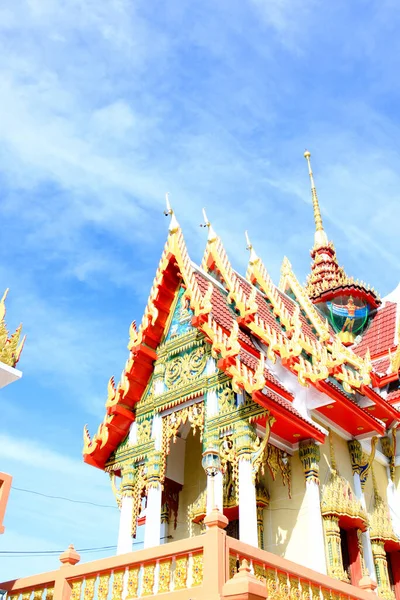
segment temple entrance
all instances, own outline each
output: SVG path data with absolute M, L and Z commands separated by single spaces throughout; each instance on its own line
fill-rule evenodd
M 186 423 L 181 427 L 175 442 L 171 439 L 170 444 L 170 452 L 167 459 L 167 466 L 166 477 L 182 486 L 178 496 L 176 518 L 169 517 L 168 532 L 168 541 L 184 539 L 192 535 L 197 535 L 201 533 L 202 527 L 196 519 L 197 513 L 205 512 L 206 492 L 206 476 L 202 464 L 202 446 L 199 431 L 194 434 L 190 424 Z

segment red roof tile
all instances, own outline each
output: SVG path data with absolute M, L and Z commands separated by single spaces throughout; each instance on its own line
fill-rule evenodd
M 223 291 L 219 288 L 217 283 L 215 283 L 211 299 L 213 317 L 217 323 L 227 331 L 231 330 L 237 315 L 229 307 L 226 302 L 226 296 Z M 244 364 L 255 371 L 260 354 L 258 349 L 257 349 L 248 333 L 239 328 L 239 340 L 254 350 L 258 358 L 243 350 L 245 357 Z M 199 272 L 195 272 L 196 279 L 200 288 L 203 293 L 207 290 L 210 280 Z M 285 388 L 267 369 L 265 375 L 266 379 L 288 394 L 290 393 Z M 240 356 L 242 359 L 242 352 Z
M 256 358 L 248 352 L 242 349 L 240 353 L 240 360 L 248 367 L 254 371 L 257 369 L 258 362 L 258 358 Z M 264 375 L 266 380 L 272 383 L 283 391 L 287 394 L 292 398 L 294 398 L 293 396 L 273 374 L 272 374 L 268 368 L 265 368 Z
M 362 340 L 358 345 L 353 348 L 354 352 L 363 357 L 369 348 L 372 357 L 386 351 L 394 345 L 396 329 L 396 314 L 397 304 L 390 302 L 386 302 L 381 308 L 377 310 L 367 330 L 363 336 Z
M 373 362 L 373 370 L 380 375 L 385 375 L 390 365 L 390 362 L 388 357 L 383 357 L 385 358 L 378 359 L 374 361 Z
M 287 410 L 300 419 L 305 422 L 309 425 L 314 426 L 318 429 L 318 425 L 304 418 L 300 413 L 293 405 L 290 401 L 282 397 L 267 387 L 267 397 L 269 398 L 279 405 Z M 249 353 L 242 349 L 240 353 L 240 359 L 244 364 L 250 368 L 255 371 L 258 362 L 256 358 Z M 269 380 L 272 376 L 275 382 L 276 380 L 274 376 L 270 373 L 268 369 L 265 369 L 264 376 Z M 280 383 L 279 385 L 284 389 Z
M 400 402 L 400 389 L 399 389 L 391 391 L 387 395 L 386 400 L 391 404 L 398 402 Z
M 216 322 L 222 327 L 229 332 L 232 329 L 233 323 L 236 318 L 234 311 L 230 309 L 226 301 L 226 295 L 218 286 L 217 282 L 215 282 L 213 289 L 211 300 L 212 308 L 212 314 Z M 205 294 L 208 288 L 210 281 L 207 277 L 196 271 L 195 276 L 200 289 L 203 294 Z M 247 333 L 240 329 L 239 330 L 239 340 L 251 347 L 255 347 L 251 339 Z

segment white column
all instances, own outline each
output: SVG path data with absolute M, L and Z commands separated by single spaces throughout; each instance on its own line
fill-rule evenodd
M 129 444 L 132 445 L 136 445 L 137 443 L 137 423 L 135 420 L 131 425 L 129 435 Z
M 306 495 L 308 526 L 308 536 L 312 543 L 307 543 L 308 553 L 308 567 L 323 574 L 327 574 L 323 526 L 320 505 L 320 491 L 318 483 L 312 480 L 306 480 Z
M 216 506 L 220 512 L 223 512 L 223 476 L 221 471 L 217 475 L 213 476 L 207 476 L 206 507 L 206 512 L 207 516 Z
M 252 476 L 252 465 L 251 461 L 244 458 L 239 458 L 238 467 L 239 493 L 239 539 L 243 542 L 258 547 L 257 517 L 256 498 L 256 491 Z
M 161 525 L 161 507 L 162 491 L 161 484 L 155 484 L 154 487 L 149 487 L 147 494 L 146 521 L 144 540 L 144 548 L 154 547 L 160 545 Z
M 304 471 L 306 489 L 304 501 L 306 509 L 307 529 L 307 538 L 313 543 L 307 543 L 302 554 L 301 564 L 317 571 L 323 574 L 327 573 L 323 525 L 320 504 L 319 468 L 320 454 L 319 447 L 313 439 L 309 439 L 300 442 L 299 451 L 299 457 L 302 463 Z
M 124 554 L 132 551 L 132 526 L 133 504 L 133 498 L 125 496 L 123 496 L 120 514 L 119 532 L 118 536 L 117 549 L 117 555 Z
M 400 496 L 397 491 L 394 483 L 391 478 L 390 469 L 391 468 L 387 467 L 388 486 L 387 487 L 387 499 L 391 518 L 393 529 L 396 535 L 400 538 Z
M 162 520 L 161 522 L 160 535 L 160 544 L 164 544 L 168 542 L 168 538 L 167 540 L 169 528 L 169 524 L 167 520 Z
M 372 580 L 376 582 L 376 574 L 371 542 L 369 529 L 366 530 L 368 531 L 362 532 L 361 537 L 363 549 L 364 561 L 370 577 Z M 355 494 L 365 511 L 366 509 L 366 504 L 364 494 L 362 489 L 360 477 L 358 472 L 355 472 L 353 475 Z

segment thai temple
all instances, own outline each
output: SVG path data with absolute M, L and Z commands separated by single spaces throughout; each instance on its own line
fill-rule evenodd
M 208 238 L 200 266 L 190 259 L 180 225 L 167 197 L 168 235 L 140 325 L 130 327 L 127 360 L 119 380 L 109 379 L 104 419 L 93 436 L 85 426 L 83 458 L 88 465 L 106 471 L 120 512 L 116 555 L 84 564 L 72 545 L 60 557 L 60 570 L 0 584 L 11 600 L 127 600 L 149 596 L 171 599 L 291 600 L 371 600 L 377 595 L 385 600 L 400 600 L 400 460 L 396 445 L 400 411 L 400 308 L 396 291 L 383 301 L 372 287 L 346 274 L 324 228 L 308 150 L 306 153 L 315 225 L 311 270 L 304 286 L 298 281 L 287 258 L 283 260 L 279 285 L 275 284 L 247 234 L 248 266 L 245 276 L 233 269 L 222 242 L 204 212 Z M 144 540 L 142 549 L 133 551 L 136 536 Z

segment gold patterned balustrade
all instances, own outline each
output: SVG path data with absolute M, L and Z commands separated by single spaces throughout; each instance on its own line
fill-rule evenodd
M 72 546 L 60 556 L 61 566 L 58 570 L 31 577 L 0 583 L 0 588 L 7 591 L 7 600 L 135 600 L 139 598 L 154 597 L 170 600 L 183 599 L 210 600 L 216 598 L 227 600 L 235 598 L 235 589 L 243 591 L 244 579 L 254 577 L 260 594 L 250 596 L 240 595 L 242 599 L 275 600 L 372 600 L 369 583 L 363 589 L 335 579 L 229 537 L 224 530 L 228 520 L 215 509 L 205 520 L 206 529 L 204 534 L 151 548 L 80 564 L 79 556 Z M 242 565 L 238 574 L 238 565 Z
M 265 586 L 265 597 L 269 600 L 353 600 L 363 598 L 373 598 L 371 592 L 321 574 L 263 550 L 257 549 L 227 536 L 227 547 L 226 552 L 228 564 L 228 578 L 232 579 L 238 571 L 244 560 L 249 564 L 251 571 Z
M 55 571 L 32 578 L 26 578 L 2 584 L 7 592 L 7 600 L 56 600 L 67 597 L 71 600 L 127 600 L 170 593 L 185 589 L 200 588 L 203 583 L 203 558 L 204 552 L 202 536 L 154 548 L 77 565 L 72 562 L 61 567 L 59 572 Z M 67 596 L 59 590 L 66 586 Z M 53 576 L 52 581 L 46 581 L 49 575 Z

